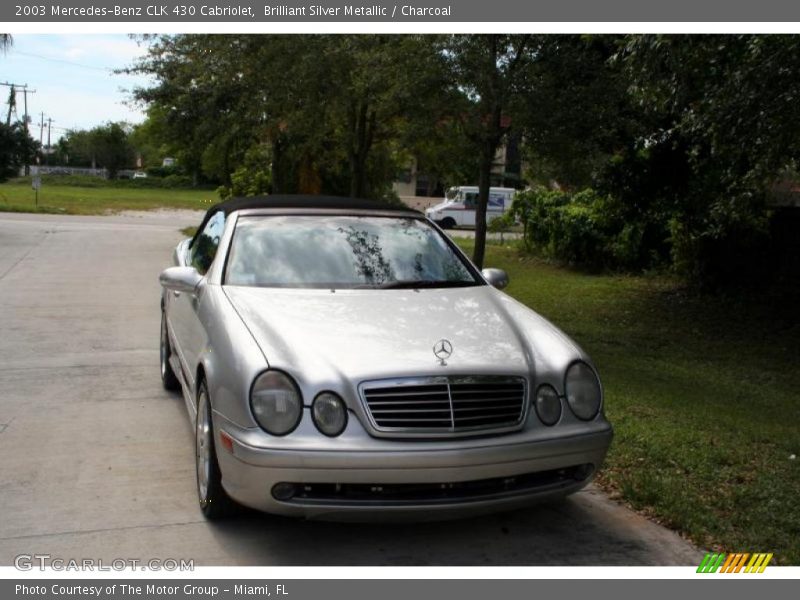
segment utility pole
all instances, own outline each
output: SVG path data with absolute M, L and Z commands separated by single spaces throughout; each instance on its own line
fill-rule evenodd
M 15 97 L 15 85 L 11 83 L 10 89 L 10 93 L 8 103 L 8 110 L 7 117 L 6 126 L 10 126 L 11 122 L 11 116 L 16 104 Z
M 40 145 L 39 147 L 40 151 L 40 155 L 37 159 L 37 164 L 42 164 L 41 158 L 44 154 L 43 149 L 43 142 L 44 120 L 44 113 L 43 110 L 40 114 Z
M 12 83 L 5 81 L 7 82 L 0 82 L 0 86 L 10 87 L 10 94 L 8 104 L 7 120 L 6 124 L 9 125 L 11 124 L 11 116 L 14 111 L 16 107 L 16 92 L 19 90 L 26 90 L 28 84 L 18 84 Z
M 25 102 L 27 107 L 27 93 L 35 93 L 35 90 L 28 90 L 28 84 L 18 84 L 5 81 L 6 82 L 0 82 L 0 86 L 10 87 L 9 107 L 7 115 L 7 125 L 10 125 L 10 120 L 12 112 L 15 110 L 16 106 L 15 98 L 18 91 L 22 91 L 25 96 Z
M 11 115 L 16 109 L 16 92 L 22 91 L 24 98 L 24 121 L 26 137 L 30 136 L 29 129 L 28 102 L 27 97 L 28 93 L 36 93 L 36 90 L 29 90 L 27 84 L 17 84 L 4 81 L 6 82 L 0 82 L 0 86 L 10 87 L 9 105 L 7 117 L 7 125 L 11 125 Z M 30 157 L 27 153 L 26 148 L 25 165 L 25 175 L 28 175 L 30 171 L 29 162 L 30 164 Z
M 25 127 L 26 137 L 30 137 L 29 126 L 28 103 L 27 99 L 28 93 L 36 93 L 36 90 L 28 90 L 26 85 L 23 87 L 24 105 L 24 123 Z M 27 177 L 30 173 L 30 156 L 27 149 L 28 147 L 26 144 L 26 152 L 24 169 L 24 173 Z
M 51 151 L 51 131 L 53 119 L 48 116 L 47 139 L 47 153 L 46 164 L 49 165 L 49 158 Z

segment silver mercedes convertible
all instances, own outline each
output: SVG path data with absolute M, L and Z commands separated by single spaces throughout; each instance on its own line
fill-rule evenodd
M 600 467 L 612 438 L 612 428 L 603 415 L 603 391 L 592 361 L 571 339 L 541 316 L 500 291 L 509 281 L 498 269 L 478 270 L 444 232 L 418 212 L 368 201 L 314 196 L 270 196 L 229 200 L 210 208 L 195 236 L 180 243 L 174 251 L 174 265 L 162 272 L 161 377 L 167 390 L 181 390 L 195 430 L 197 485 L 200 507 L 208 518 L 223 517 L 239 504 L 279 514 L 335 519 L 444 518 L 520 507 L 575 492 L 587 484 Z

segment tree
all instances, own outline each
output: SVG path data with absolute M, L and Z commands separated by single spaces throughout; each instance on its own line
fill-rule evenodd
M 17 176 L 21 167 L 25 165 L 28 157 L 33 155 L 39 145 L 28 135 L 23 123 L 16 123 L 9 125 L 0 122 L 0 181 L 4 181 L 11 177 Z
M 120 169 L 132 166 L 134 157 L 133 149 L 129 141 L 127 128 L 119 123 L 108 123 L 107 125 L 97 127 L 92 130 L 95 147 L 95 151 L 98 163 L 108 170 L 109 178 L 115 178 Z
M 237 141 L 252 137 L 255 123 L 249 122 L 250 113 L 236 105 L 241 94 L 237 68 L 229 63 L 230 56 L 242 50 L 235 45 L 236 39 L 232 36 L 228 45 L 214 36 L 203 35 L 199 36 L 163 36 L 145 39 L 149 44 L 147 54 L 129 71 L 153 75 L 158 79 L 155 86 L 134 90 L 134 98 L 147 106 L 148 119 L 143 127 L 151 134 L 152 141 L 168 150 L 191 175 L 197 183 L 204 173 L 213 181 L 222 182 L 226 176 L 231 154 Z
M 11 34 L 0 34 L 0 52 L 6 53 L 13 44 L 13 38 Z
M 692 282 L 708 287 L 763 279 L 780 256 L 770 244 L 770 215 L 765 202 L 777 182 L 797 171 L 800 160 L 800 118 L 795 99 L 800 97 L 800 37 L 747 35 L 701 36 L 630 35 L 626 36 L 549 36 L 536 45 L 525 79 L 527 111 L 521 106 L 512 110 L 516 131 L 522 129 L 536 178 L 545 183 L 557 181 L 569 203 L 543 208 L 538 223 L 565 223 L 560 217 L 583 215 L 579 230 L 594 239 L 606 239 L 604 253 L 617 268 L 643 268 L 671 264 Z M 598 257 L 573 255 L 568 258 L 587 264 Z M 563 228 L 548 232 L 556 238 L 564 238 Z M 598 194 L 578 192 L 587 187 L 592 187 Z
M 102 167 L 107 170 L 110 178 L 115 178 L 120 169 L 132 166 L 134 157 L 134 152 L 129 140 L 127 126 L 121 123 L 109 123 L 102 126 L 98 126 L 90 130 L 71 130 L 66 133 L 66 143 L 74 162 L 81 164 L 90 164 L 93 168 Z
M 642 179 L 643 169 L 661 176 L 665 183 L 657 190 L 668 213 L 675 266 L 694 281 L 710 287 L 764 274 L 764 251 L 768 244 L 768 216 L 765 200 L 775 182 L 781 178 L 786 169 L 796 167 L 800 158 L 800 118 L 796 100 L 800 95 L 800 37 L 760 35 L 695 36 L 644 36 L 628 36 L 618 58 L 625 70 L 636 102 L 643 107 L 650 129 L 639 150 L 615 169 L 617 188 L 631 189 L 631 183 Z
M 527 79 L 529 66 L 535 59 L 535 47 L 542 42 L 538 37 L 527 35 L 454 35 L 447 37 L 441 50 L 449 66 L 453 85 L 469 100 L 468 108 L 462 116 L 466 141 L 478 159 L 478 175 L 479 193 L 476 216 L 475 244 L 472 261 L 481 268 L 484 262 L 486 235 L 486 212 L 488 204 L 492 168 L 497 152 L 513 121 L 511 113 L 528 91 Z
M 438 99 L 444 86 L 443 60 L 431 36 L 332 36 L 253 36 L 177 35 L 151 39 L 147 55 L 131 70 L 155 76 L 156 85 L 134 91 L 137 99 L 147 104 L 152 115 L 160 116 L 164 131 L 199 171 L 226 184 L 248 154 L 268 159 L 272 192 L 318 192 L 379 198 L 387 194 L 401 161 L 408 157 L 400 146 L 408 131 L 434 128 L 437 115 L 426 107 L 430 99 Z
M 333 49 L 328 55 L 332 76 L 329 81 L 336 93 L 331 95 L 333 116 L 342 123 L 341 140 L 347 152 L 350 180 L 349 192 L 352 197 L 361 197 L 374 190 L 368 190 L 368 164 L 371 151 L 377 146 L 397 142 L 403 138 L 404 130 L 424 128 L 429 132 L 444 115 L 432 109 L 442 107 L 438 100 L 442 95 L 446 80 L 443 62 L 432 39 L 422 36 L 333 36 L 330 41 Z M 391 169 L 385 176 L 393 178 L 397 169 Z
M 151 118 L 147 118 L 143 123 L 137 124 L 132 127 L 128 138 L 131 145 L 137 158 L 141 159 L 143 167 L 160 167 L 164 157 L 174 157 L 174 153 L 170 151 L 169 147 L 163 140 L 158 127 L 158 120 Z
M 624 39 L 620 36 L 602 35 L 555 35 L 545 37 L 537 47 L 535 68 L 530 74 L 528 89 L 516 113 L 517 130 L 521 131 L 525 142 L 524 151 L 530 178 L 544 185 L 556 184 L 563 189 L 578 189 L 594 186 L 609 160 L 647 132 L 641 111 L 634 103 L 629 92 L 629 81 L 619 63 L 612 61 Z

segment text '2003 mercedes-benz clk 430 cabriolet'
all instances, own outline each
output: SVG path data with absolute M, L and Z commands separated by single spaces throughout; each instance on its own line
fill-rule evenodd
M 478 270 L 441 229 L 417 212 L 364 200 L 302 196 L 270 196 L 228 200 L 210 209 L 194 237 L 177 245 L 173 266 L 162 272 L 161 374 L 166 388 L 181 389 L 195 428 L 197 486 L 201 509 L 208 518 L 218 518 L 239 504 L 274 513 L 323 518 L 443 518 L 518 507 L 577 491 L 588 483 L 604 459 L 613 431 L 604 417 L 602 387 L 590 358 L 557 327 L 499 290 L 509 282 L 499 269 Z

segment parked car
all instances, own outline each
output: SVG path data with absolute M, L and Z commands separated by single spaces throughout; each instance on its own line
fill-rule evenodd
M 479 190 L 478 186 L 456 186 L 448 189 L 445 199 L 440 203 L 426 210 L 426 216 L 444 228 L 449 229 L 459 226 L 474 227 L 476 222 L 476 212 Z M 496 218 L 503 215 L 511 206 L 515 192 L 514 188 L 490 187 L 487 209 L 487 224 Z
M 450 517 L 526 506 L 536 500 L 566 495 L 585 487 L 601 465 L 613 435 L 603 413 L 602 387 L 590 358 L 572 341 L 544 318 L 500 291 L 509 279 L 498 269 L 478 270 L 444 232 L 418 212 L 368 201 L 320 197 L 271 196 L 228 200 L 209 209 L 195 236 L 177 244 L 171 266 L 161 273 L 161 376 L 166 389 L 180 390 L 195 428 L 197 487 L 201 510 L 209 519 L 226 515 L 237 503 L 272 513 L 325 518 Z
M 148 178 L 148 174 L 146 172 L 142 171 L 137 171 L 133 173 L 132 178 L 135 179 L 141 179 Z

